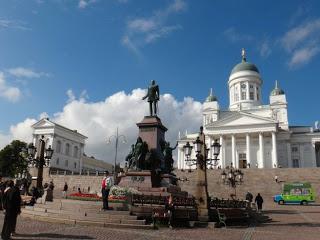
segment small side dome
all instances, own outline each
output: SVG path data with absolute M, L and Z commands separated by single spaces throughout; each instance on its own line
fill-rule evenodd
M 247 62 L 246 60 L 246 56 L 245 49 L 242 49 L 242 62 L 236 65 L 232 70 L 230 75 L 231 75 L 237 72 L 244 71 L 253 71 L 259 73 L 259 71 L 257 67 L 252 63 Z
M 217 97 L 213 95 L 212 91 L 212 87 L 210 90 L 210 94 L 209 95 L 206 99 L 206 102 L 210 102 L 217 101 Z
M 274 96 L 281 95 L 285 94 L 285 93 L 282 89 L 278 87 L 278 83 L 276 80 L 275 87 L 272 91 L 271 90 L 270 96 Z

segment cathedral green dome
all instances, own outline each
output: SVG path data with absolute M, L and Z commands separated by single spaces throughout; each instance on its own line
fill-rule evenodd
M 217 97 L 213 95 L 212 90 L 213 89 L 210 89 L 210 93 L 208 97 L 206 98 L 206 102 L 210 102 L 217 101 Z
M 285 93 L 282 89 L 278 87 L 278 83 L 276 80 L 275 88 L 271 91 L 270 96 L 274 96 L 281 95 L 285 94 Z
M 253 71 L 257 73 L 259 73 L 259 71 L 257 67 L 252 63 L 247 62 L 246 59 L 246 53 L 244 47 L 242 50 L 242 62 L 241 62 L 235 66 L 232 70 L 230 75 L 231 75 L 237 72 L 244 71 Z
M 253 64 L 245 61 L 242 61 L 242 62 L 238 64 L 232 69 L 231 74 L 231 75 L 237 72 L 244 71 L 253 71 L 259 73 L 259 71 L 257 67 Z

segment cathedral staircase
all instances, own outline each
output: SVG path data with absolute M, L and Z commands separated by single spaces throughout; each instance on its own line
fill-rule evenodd
M 77 200 L 59 199 L 54 199 L 54 202 L 47 202 L 44 204 L 38 203 L 33 206 L 27 206 L 22 209 L 21 217 L 43 221 L 66 224 L 75 225 L 94 226 L 107 227 L 145 229 L 153 229 L 153 225 L 147 225 L 146 220 L 138 220 L 136 216 L 130 215 L 129 211 L 117 211 L 113 210 L 103 211 L 101 210 L 102 202 L 81 201 Z

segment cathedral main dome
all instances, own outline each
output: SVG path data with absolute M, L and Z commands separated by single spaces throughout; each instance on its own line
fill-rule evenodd
M 238 64 L 232 69 L 231 74 L 231 75 L 237 72 L 244 71 L 253 71 L 259 73 L 259 71 L 257 67 L 253 64 L 245 61 L 244 59 L 242 62 Z

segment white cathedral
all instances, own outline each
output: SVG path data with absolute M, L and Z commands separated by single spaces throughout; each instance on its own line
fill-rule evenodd
M 225 110 L 220 109 L 217 98 L 211 93 L 203 104 L 203 126 L 206 137 L 206 145 L 210 146 L 216 138 L 221 145 L 218 167 L 223 168 L 227 167 L 244 168 L 270 168 L 287 167 L 291 168 L 320 167 L 320 133 L 318 127 L 314 128 L 309 126 L 289 126 L 287 110 L 287 104 L 285 92 L 280 89 L 276 81 L 275 88 L 271 91 L 268 105 L 264 105 L 262 102 L 261 90 L 263 82 L 258 69 L 255 65 L 246 61 L 245 51 L 242 49 L 242 61 L 233 68 L 228 81 L 229 93 L 229 108 Z M 198 133 L 185 135 L 178 140 L 178 161 L 177 165 L 178 169 L 184 169 L 195 168 L 195 166 L 188 166 L 183 147 L 188 141 L 191 145 L 198 135 Z M 190 158 L 195 159 L 194 151 Z

